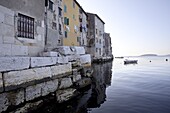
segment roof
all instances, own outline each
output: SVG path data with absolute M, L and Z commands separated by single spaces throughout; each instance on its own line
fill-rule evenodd
M 80 7 L 78 8 L 82 8 L 81 9 L 87 17 L 88 15 L 87 14 L 79 3 L 75 0 L 73 1 Z
M 104 24 L 106 23 L 96 14 L 87 12 L 87 14 L 95 15 L 99 20 L 102 20 L 100 21 Z

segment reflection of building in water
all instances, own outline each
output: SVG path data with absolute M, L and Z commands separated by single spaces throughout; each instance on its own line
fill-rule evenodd
M 111 84 L 111 78 L 112 74 L 111 70 L 112 66 L 112 61 L 111 63 L 101 64 L 94 64 L 93 66 L 94 74 L 93 72 L 92 92 L 91 98 L 89 100 L 88 106 L 89 108 L 93 108 L 100 107 L 101 104 L 104 103 L 104 102 L 106 98 L 106 86 L 112 85 Z

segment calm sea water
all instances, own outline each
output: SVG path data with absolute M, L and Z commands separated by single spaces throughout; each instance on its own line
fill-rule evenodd
M 111 63 L 101 64 L 97 64 L 93 65 L 94 70 L 92 86 L 83 94 L 75 99 L 67 103 L 60 105 L 56 105 L 52 104 L 41 110 L 45 112 L 58 113 L 170 113 L 170 58 L 169 57 L 134 57 L 133 59 L 138 59 L 138 64 L 134 64 L 126 65 L 123 64 L 123 59 L 116 59 Z M 169 58 L 169 62 L 165 61 L 166 58 Z
M 138 58 L 133 58 L 139 60 L 138 64 L 134 65 L 124 65 L 122 60 L 118 59 L 114 60 L 114 64 L 112 69 L 113 73 L 111 82 L 111 86 L 106 89 L 106 101 L 98 108 L 91 109 L 90 113 L 170 113 L 170 61 L 167 62 L 165 61 L 166 57 L 142 57 Z

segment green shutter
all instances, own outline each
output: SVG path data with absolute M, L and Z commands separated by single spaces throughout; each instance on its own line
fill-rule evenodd
M 65 14 L 67 11 L 67 7 L 68 6 L 64 5 L 64 10 Z
M 67 25 L 69 25 L 69 18 L 67 18 Z
M 67 25 L 67 17 L 64 17 L 64 24 Z

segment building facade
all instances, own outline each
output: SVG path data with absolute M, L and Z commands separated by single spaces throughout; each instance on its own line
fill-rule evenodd
M 103 50 L 104 42 L 104 36 L 103 38 L 104 30 L 104 24 L 105 24 L 104 22 L 97 14 L 87 13 L 88 15 L 88 23 L 89 25 L 88 30 L 88 34 L 87 38 L 88 42 L 88 53 L 90 53 L 93 58 L 99 58 L 103 57 L 104 53 L 104 48 Z
M 5 31 L 4 32 L 0 32 L 0 56 L 38 56 L 39 54 L 40 53 L 44 51 L 48 51 L 52 50 L 58 46 L 61 46 L 63 43 L 63 37 L 64 33 L 63 28 L 64 24 L 63 21 L 62 0 L 26 0 L 28 1 L 22 0 L 1 0 L 0 3 L 0 27 L 1 31 Z M 17 50 L 19 51 L 14 51 Z
M 66 46 L 85 46 L 87 41 L 86 42 L 87 26 L 87 15 L 86 13 L 80 5 L 76 0 L 63 0 L 63 7 L 64 11 L 63 9 L 64 15 L 64 32 L 63 45 Z
M 104 49 L 105 47 L 104 52 L 104 56 L 108 57 L 107 56 L 113 57 L 112 56 L 112 49 L 111 42 L 111 38 L 109 33 L 104 33 Z
M 84 47 L 87 52 L 87 35 L 88 27 L 87 29 L 88 25 L 87 21 L 88 22 L 87 20 L 88 18 L 87 14 L 79 4 L 79 14 L 80 28 L 80 34 L 79 45 Z
M 63 26 L 63 11 L 62 4 L 63 4 L 62 0 L 47 0 L 45 6 L 46 4 L 45 13 L 45 23 L 46 27 L 45 34 L 46 39 L 45 44 L 46 42 L 46 47 L 47 51 L 49 51 L 57 47 L 57 46 L 61 46 L 63 42 L 63 33 L 64 35 Z
M 41 0 L 31 0 L 27 1 L 23 0 L 0 0 L 0 49 L 0 56 L 35 56 L 40 52 L 44 51 L 45 44 L 44 43 L 45 38 L 44 35 L 44 29 L 45 31 L 44 22 L 44 18 L 45 2 Z

